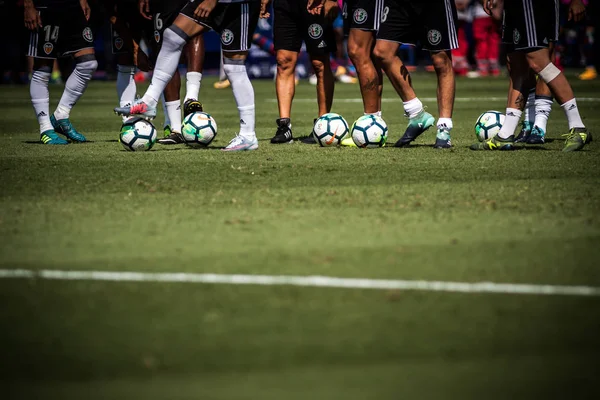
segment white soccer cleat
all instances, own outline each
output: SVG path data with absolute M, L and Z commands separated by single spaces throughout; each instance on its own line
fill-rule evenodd
M 227 147 L 221 150 L 230 152 L 237 151 L 245 151 L 254 150 L 258 149 L 258 141 L 256 137 L 251 138 L 247 138 L 240 135 L 236 135 L 230 142 Z

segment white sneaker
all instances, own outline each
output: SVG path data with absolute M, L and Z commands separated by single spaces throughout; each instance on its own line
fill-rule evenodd
M 221 150 L 224 151 L 243 151 L 254 150 L 258 149 L 258 141 L 256 137 L 251 138 L 247 138 L 241 135 L 237 135 L 229 142 L 228 146 Z

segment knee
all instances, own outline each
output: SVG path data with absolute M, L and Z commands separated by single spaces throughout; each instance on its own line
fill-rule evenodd
M 526 56 L 527 63 L 529 67 L 530 68 L 537 74 L 538 74 L 550 63 L 549 60 L 544 60 L 537 57 L 531 53 L 528 53 Z
M 310 61 L 312 62 L 311 63 L 314 71 L 317 76 L 323 75 L 326 71 L 329 65 L 328 62 L 325 61 L 321 59 L 314 59 Z
M 84 55 L 76 58 L 76 64 L 75 69 L 84 74 L 89 75 L 93 74 L 96 70 L 98 66 L 98 62 L 93 54 Z
M 436 53 L 432 53 L 432 60 L 433 66 L 435 70 L 438 74 L 442 73 L 447 73 L 452 71 L 452 60 L 449 54 L 445 52 L 440 52 Z
M 373 54 L 372 54 L 375 61 L 379 64 L 384 65 L 389 64 L 391 59 L 395 56 L 395 53 L 390 52 L 385 46 L 380 46 L 379 43 L 378 43 L 373 50 Z
M 367 49 L 354 42 L 349 42 L 347 50 L 348 51 L 348 55 L 354 64 L 359 64 L 369 59 L 370 59 L 370 55 Z
M 290 55 L 286 54 L 282 54 L 278 53 L 276 57 L 277 67 L 279 72 L 287 73 L 291 73 L 294 69 L 296 64 L 296 59 Z

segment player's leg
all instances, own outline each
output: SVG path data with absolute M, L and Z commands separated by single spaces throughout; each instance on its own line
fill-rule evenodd
M 361 93 L 363 101 L 364 115 L 375 114 L 381 116 L 381 98 L 383 87 L 383 79 L 381 69 L 375 67 L 372 55 L 376 39 L 376 33 L 373 31 L 357 29 L 350 29 L 348 40 L 348 53 L 351 60 L 357 71 Z
M 273 7 L 274 15 L 273 35 L 274 49 L 276 53 L 277 70 L 275 79 L 276 93 L 279 113 L 279 117 L 276 121 L 277 127 L 275 134 L 271 139 L 271 143 L 276 144 L 293 143 L 293 138 L 291 116 L 292 103 L 295 93 L 295 71 L 299 52 L 302 45 L 302 37 L 298 12 L 300 7 L 291 0 L 280 0 L 275 2 Z
M 433 64 L 437 77 L 437 98 L 439 114 L 437 125 L 438 130 L 436 136 L 435 148 L 447 148 L 451 147 L 450 131 L 453 127 L 452 119 L 455 96 L 455 79 L 450 50 L 445 51 L 431 52 L 431 56 Z
M 533 127 L 530 134 L 526 139 L 526 143 L 531 144 L 545 144 L 545 135 L 547 128 L 547 124 L 552 107 L 553 101 L 552 93 L 549 87 L 542 79 L 538 79 L 535 87 L 534 104 L 533 111 L 534 109 L 534 120 Z M 554 42 L 551 42 L 549 46 L 550 56 L 551 59 L 554 63 L 554 48 L 555 50 Z
M 188 43 L 186 51 L 187 55 L 186 91 L 184 102 L 184 116 L 194 112 L 203 110 L 202 104 L 198 101 L 201 84 L 204 60 L 205 53 L 204 48 L 204 40 L 203 36 L 197 36 Z
M 48 84 L 50 80 L 54 59 L 47 59 L 35 58 L 34 60 L 30 86 L 30 94 L 32 103 L 40 128 L 40 140 L 45 144 L 50 144 L 57 145 L 68 144 L 68 142 L 57 135 L 50 120 L 49 102 L 50 104 Z M 33 56 L 31 47 L 29 53 Z M 31 35 L 35 35 L 34 31 Z
M 209 28 L 199 23 L 186 14 L 192 15 L 198 3 L 188 3 L 184 8 L 173 24 L 165 30 L 162 40 L 162 45 L 156 63 L 151 83 L 148 89 L 140 101 L 136 102 L 132 107 L 116 108 L 115 112 L 120 115 L 139 115 L 151 119 L 156 116 L 156 108 L 161 95 L 165 88 L 176 72 L 183 49 L 186 43 L 192 38 L 200 34 Z
M 260 12 L 260 4 L 252 2 L 226 4 L 217 14 L 223 22 L 216 28 L 221 34 L 221 41 L 223 52 L 223 67 L 231 86 L 239 114 L 240 127 L 239 134 L 233 138 L 223 151 L 238 151 L 257 150 L 258 144 L 255 129 L 255 103 L 254 90 L 246 69 L 245 63 L 252 40 L 252 36 L 257 25 Z
M 317 95 L 318 115 L 319 117 L 331 111 L 332 104 L 333 102 L 335 78 L 331 69 L 329 54 L 321 54 L 319 55 L 310 55 L 313 70 L 317 79 L 317 86 L 316 84 Z
M 573 151 L 580 150 L 590 140 L 590 136 L 586 129 L 580 116 L 575 97 L 572 89 L 566 77 L 550 60 L 549 50 L 546 47 L 538 50 L 527 53 L 526 58 L 530 67 L 548 86 L 561 106 L 567 118 L 569 127 L 569 131 L 563 151 Z
M 180 144 L 184 142 L 181 133 L 182 122 L 180 93 L 181 87 L 181 79 L 179 71 L 176 70 L 171 79 L 166 85 L 162 95 L 161 102 L 164 98 L 163 108 L 166 115 L 164 131 L 164 138 L 159 140 L 158 142 L 163 145 Z
M 86 48 L 75 53 L 73 56 L 75 63 L 75 67 L 65 84 L 65 88 L 58 105 L 54 113 L 51 118 L 55 131 L 66 136 L 71 140 L 77 142 L 85 142 L 86 138 L 74 128 L 70 121 L 70 113 L 72 108 L 79 100 L 85 91 L 98 65 L 93 48 Z

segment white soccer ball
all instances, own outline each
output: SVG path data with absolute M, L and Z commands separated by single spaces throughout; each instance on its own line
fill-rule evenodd
M 328 113 L 317 119 L 313 128 L 313 134 L 320 145 L 324 147 L 338 146 L 348 133 L 348 125 L 344 118 L 340 115 L 335 113 Z
M 381 117 L 374 115 L 363 115 L 354 123 L 351 130 L 352 138 L 357 147 L 370 148 L 383 147 L 387 141 L 388 133 L 388 128 L 386 123 Z
M 486 111 L 479 116 L 475 124 L 475 133 L 479 141 L 483 141 L 493 137 L 498 134 L 504 122 L 505 116 L 504 114 L 498 111 Z
M 193 147 L 206 147 L 213 141 L 217 134 L 217 125 L 213 117 L 206 113 L 202 112 L 194 112 L 184 118 L 182 126 L 182 135 L 186 144 Z
M 151 149 L 157 140 L 157 132 L 154 126 L 148 121 L 142 118 L 134 117 L 125 121 L 122 126 L 120 132 L 120 141 L 124 148 L 129 151 L 147 151 Z

